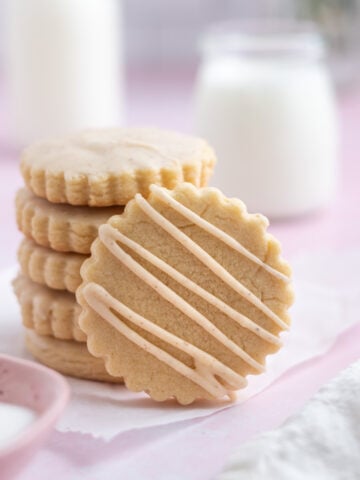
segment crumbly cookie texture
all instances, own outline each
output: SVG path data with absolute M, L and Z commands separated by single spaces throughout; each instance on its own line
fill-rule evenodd
M 14 291 L 20 304 L 23 324 L 26 327 L 32 329 L 39 335 L 50 335 L 58 339 L 71 340 L 75 340 L 79 342 L 86 342 L 86 336 L 82 330 L 78 327 L 78 320 L 80 313 L 80 307 L 77 303 L 74 294 L 64 291 L 59 291 L 53 290 L 43 285 L 39 285 L 23 275 L 19 275 L 13 282 Z
M 174 397 L 179 403 L 188 404 L 199 398 L 209 399 L 232 398 L 235 391 L 246 386 L 246 375 L 262 373 L 266 355 L 277 351 L 281 344 L 279 334 L 289 326 L 288 309 L 293 300 L 289 265 L 281 258 L 279 243 L 265 231 L 269 222 L 261 214 L 249 215 L 243 203 L 236 199 L 227 199 L 218 190 L 211 188 L 198 189 L 186 182 L 171 191 L 153 185 L 147 200 L 138 194 L 127 206 L 123 215 L 113 217 L 99 229 L 99 237 L 92 246 L 92 255 L 81 267 L 83 282 L 77 291 L 77 299 L 83 309 L 78 323 L 87 336 L 88 349 L 96 357 L 103 358 L 107 371 L 115 377 L 122 377 L 130 390 L 147 392 L 153 399 L 161 401 Z
M 156 184 L 171 188 L 184 181 L 200 186 L 206 185 L 215 163 L 215 154 L 205 141 L 198 138 L 153 128 L 118 129 L 88 130 L 72 136 L 37 143 L 24 150 L 21 161 L 21 171 L 26 184 L 36 195 L 47 199 L 52 202 L 94 206 L 124 205 L 138 193 L 148 196 L 150 184 Z
M 35 282 L 57 290 L 66 290 L 74 294 L 81 282 L 80 269 L 82 263 L 89 257 L 81 254 L 57 252 L 42 246 L 37 245 L 33 240 L 25 238 L 21 243 L 18 250 L 18 260 L 21 268 L 21 272 Z
M 44 199 L 37 197 L 29 189 L 23 188 L 17 192 L 16 199 L 16 217 L 19 230 L 38 244 L 62 252 L 75 252 L 83 254 L 89 254 L 91 245 L 94 240 L 97 236 L 99 226 L 107 221 L 112 215 L 122 213 L 124 207 L 105 207 L 101 208 L 79 207 L 63 204 L 54 204 Z
M 25 342 L 28 350 L 36 359 L 45 365 L 65 375 L 85 379 L 115 383 L 122 383 L 121 379 L 110 376 L 104 368 L 103 362 L 89 354 L 86 344 L 67 340 L 61 340 L 47 336 L 42 336 L 31 330 L 27 330 Z

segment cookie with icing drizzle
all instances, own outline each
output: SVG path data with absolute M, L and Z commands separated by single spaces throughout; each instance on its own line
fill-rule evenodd
M 146 392 L 158 402 L 175 397 L 180 404 L 188 404 L 197 399 L 211 399 L 234 398 L 234 391 L 246 387 L 248 374 L 258 374 L 264 371 L 266 355 L 277 351 L 281 345 L 280 334 L 290 323 L 288 309 L 293 300 L 289 266 L 281 257 L 279 243 L 266 232 L 268 220 L 260 214 L 247 214 L 245 205 L 239 200 L 225 198 L 218 189 L 208 188 L 199 189 L 185 182 L 171 191 L 153 184 L 150 196 L 146 199 L 139 194 L 128 204 L 123 214 L 111 217 L 99 230 L 99 238 L 93 243 L 91 256 L 81 267 L 83 282 L 77 291 L 77 299 L 82 307 L 79 323 L 87 338 L 88 349 L 95 356 L 103 359 L 108 373 L 116 377 L 123 377 L 129 390 Z

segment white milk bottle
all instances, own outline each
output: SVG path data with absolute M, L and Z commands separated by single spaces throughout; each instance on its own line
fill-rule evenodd
M 327 205 L 333 196 L 337 177 L 338 131 L 334 94 L 328 72 L 323 62 L 324 46 L 320 37 L 314 29 L 306 25 L 255 23 L 246 25 L 232 22 L 218 26 L 210 30 L 203 43 L 203 60 L 199 70 L 196 87 L 196 130 L 214 146 L 218 159 L 212 184 L 223 190 L 225 194 L 241 198 L 252 212 L 261 212 L 272 218 L 288 217 L 309 212 Z
M 116 125 L 121 121 L 123 114 L 122 91 L 120 10 L 121 2 L 114 0 L 9 0 L 6 5 L 6 23 L 7 31 L 6 56 L 6 76 L 10 102 L 11 137 L 14 142 L 19 145 L 28 143 L 39 138 L 63 134 L 87 127 L 104 127 Z

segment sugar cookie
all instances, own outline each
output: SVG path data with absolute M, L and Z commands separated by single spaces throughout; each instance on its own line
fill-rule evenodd
M 36 359 L 45 365 L 65 375 L 85 379 L 92 380 L 115 383 L 122 383 L 122 379 L 111 377 L 104 368 L 103 362 L 91 355 L 88 351 L 85 344 L 72 341 L 61 340 L 46 336 L 42 336 L 33 331 L 29 330 L 26 333 L 25 343 L 28 350 Z
M 107 221 L 112 215 L 122 213 L 124 207 L 105 207 L 101 208 L 79 207 L 63 204 L 54 204 L 44 199 L 35 196 L 32 192 L 25 188 L 21 188 L 17 193 L 16 198 L 16 217 L 19 230 L 38 244 L 62 252 L 75 252 L 85 254 L 89 254 L 91 245 L 97 235 L 98 227 Z
M 57 252 L 47 248 L 38 245 L 30 239 L 25 238 L 21 243 L 18 250 L 18 258 L 22 273 L 35 282 L 45 285 L 53 289 L 64 290 L 74 293 L 81 282 L 80 271 L 81 264 L 89 257 L 81 254 Z
M 79 324 L 86 334 L 88 349 L 93 355 L 104 359 L 106 370 L 113 376 L 123 377 L 128 388 L 134 391 L 146 391 L 153 399 L 161 401 L 173 397 L 183 404 L 188 404 L 199 398 L 211 399 L 233 397 L 233 392 L 246 386 L 246 375 L 262 373 L 266 355 L 277 351 L 281 344 L 279 333 L 288 328 L 289 318 L 287 311 L 293 300 L 289 265 L 281 258 L 279 243 L 266 232 L 267 219 L 259 214 L 249 215 L 243 203 L 236 199 L 227 199 L 218 190 L 211 188 L 198 189 L 189 184 L 181 184 L 172 191 L 156 186 L 151 186 L 151 194 L 147 200 L 138 195 L 128 204 L 123 215 L 113 217 L 99 229 L 99 237 L 93 244 L 91 257 L 82 265 L 81 272 L 84 281 L 77 291 L 77 299 L 82 308 Z
M 198 186 L 205 185 L 213 169 L 215 158 L 214 152 L 204 140 L 198 138 L 153 128 L 118 129 L 88 130 L 68 137 L 40 142 L 33 145 L 24 150 L 21 161 L 21 171 L 27 187 L 37 195 L 56 203 L 67 203 L 73 205 L 105 206 L 124 205 L 138 193 L 148 196 L 150 184 L 157 184 L 172 188 L 181 182 L 186 181 Z
M 51 335 L 59 339 L 74 340 L 82 342 L 86 342 L 86 337 L 83 331 L 79 329 L 78 323 L 78 319 L 80 312 L 80 307 L 77 303 L 74 294 L 64 291 L 57 291 L 36 283 L 23 275 L 19 275 L 13 282 L 13 287 L 21 308 L 22 318 L 24 326 L 32 329 L 37 333 L 41 335 Z

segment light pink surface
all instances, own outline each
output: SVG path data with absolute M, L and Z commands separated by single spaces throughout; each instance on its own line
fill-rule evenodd
M 6 355 L 0 354 L 0 385 L 1 401 L 26 407 L 36 412 L 37 417 L 24 431 L 24 432 L 6 446 L 0 449 L 0 477 L 9 480 L 14 477 L 33 456 L 35 452 L 47 438 L 59 416 L 65 407 L 69 397 L 69 388 L 64 378 L 55 372 L 36 363 L 19 359 Z
M 208 479 L 213 477 L 221 468 L 228 456 L 241 441 L 245 441 L 258 432 L 275 427 L 302 406 L 307 399 L 325 382 L 335 376 L 340 370 L 359 357 L 360 351 L 359 339 L 360 329 L 360 324 L 342 335 L 332 350 L 324 356 L 306 363 L 291 371 L 266 390 L 246 403 L 203 419 L 126 433 L 107 444 L 84 435 L 54 433 L 45 447 L 41 450 L 19 478 L 23 480 L 57 478 L 77 479 L 81 477 L 80 473 L 87 465 L 85 479 L 102 479 L 107 474 L 116 474 L 115 478 L 178 479 Z M 343 141 L 341 158 L 342 174 L 338 196 L 331 207 L 323 212 L 297 220 L 273 224 L 270 229 L 282 242 L 285 255 L 290 258 L 299 253 L 324 249 L 337 250 L 356 247 L 360 248 L 359 182 L 360 178 L 360 163 L 358 159 L 360 144 L 358 129 L 360 118 L 360 92 L 349 92 L 341 98 L 340 118 L 343 132 Z M 166 80 L 148 76 L 145 83 L 140 75 L 132 75 L 129 82 L 128 123 L 173 128 L 192 132 L 190 77 L 174 75 Z M 12 198 L 16 189 L 21 183 L 17 168 L 17 159 L 4 147 L 0 162 L 0 205 L 2 244 L 0 255 L 0 268 L 14 264 L 16 245 L 20 237 L 16 231 Z M 6 133 L 4 127 L 0 132 L 0 138 L 4 138 Z

